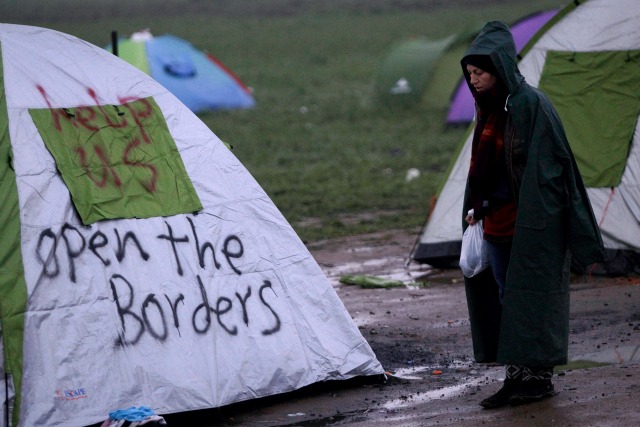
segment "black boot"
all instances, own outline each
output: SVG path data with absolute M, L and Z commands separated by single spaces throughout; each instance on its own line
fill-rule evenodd
M 510 403 L 510 400 L 513 394 L 518 388 L 522 379 L 523 368 L 513 365 L 507 365 L 505 371 L 505 379 L 502 387 L 499 391 L 487 398 L 481 401 L 479 404 L 486 409 L 491 409 L 504 406 Z
M 553 396 L 557 394 L 551 381 L 553 372 L 553 368 L 534 369 L 524 368 L 522 380 L 513 394 L 510 399 L 510 404 L 517 405 L 535 402 Z
M 478 404 L 486 409 L 491 409 L 501 407 L 510 404 L 513 393 L 517 390 L 520 383 L 520 379 L 505 379 L 502 387 L 499 391 L 485 399 Z

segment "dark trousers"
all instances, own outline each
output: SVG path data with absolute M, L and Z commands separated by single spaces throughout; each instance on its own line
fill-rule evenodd
M 507 278 L 507 274 L 511 252 L 512 241 L 496 243 L 496 242 L 485 241 L 491 267 L 495 281 L 498 284 L 499 300 L 502 305 L 503 301 Z

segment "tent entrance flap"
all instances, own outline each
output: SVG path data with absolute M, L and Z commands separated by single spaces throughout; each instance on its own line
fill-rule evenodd
M 640 50 L 618 51 L 567 52 L 549 50 L 546 55 L 546 60 L 541 76 L 539 86 L 551 99 L 563 121 L 567 136 L 586 186 L 591 187 L 614 187 L 619 184 L 626 165 L 634 130 L 640 111 L 640 75 L 637 70 L 640 62 Z
M 450 241 L 427 244 L 419 244 L 413 257 L 414 261 L 426 263 L 438 268 L 456 267 L 460 257 L 461 245 L 461 240 Z

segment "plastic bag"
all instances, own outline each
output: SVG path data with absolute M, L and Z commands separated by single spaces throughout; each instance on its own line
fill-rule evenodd
M 463 235 L 460 260 L 459 265 L 463 273 L 467 277 L 472 277 L 478 274 L 489 266 L 489 262 L 488 255 L 483 237 L 483 228 L 480 222 L 468 226 Z

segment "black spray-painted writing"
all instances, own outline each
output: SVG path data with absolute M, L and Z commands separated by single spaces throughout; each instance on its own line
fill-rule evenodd
M 261 328 L 260 333 L 266 336 L 278 332 L 281 327 L 281 318 L 265 296 L 265 290 L 271 290 L 277 299 L 270 280 L 258 279 L 263 284 L 245 284 L 239 292 L 237 285 L 230 294 L 224 295 L 224 289 L 218 289 L 219 295 L 215 300 L 210 300 L 208 287 L 215 283 L 215 270 L 228 269 L 238 276 L 242 276 L 238 260 L 246 254 L 242 240 L 235 234 L 226 235 L 219 247 L 200 237 L 193 219 L 186 216 L 191 233 L 184 234 L 176 233 L 175 228 L 168 220 L 163 221 L 164 230 L 153 238 L 165 243 L 163 253 L 173 254 L 177 276 L 185 276 L 183 264 L 196 265 L 203 270 L 203 275 L 193 273 L 194 277 L 181 280 L 185 288 L 192 289 L 192 293 L 172 295 L 151 293 L 141 294 L 126 277 L 126 272 L 116 271 L 127 258 L 142 269 L 151 258 L 161 259 L 160 254 L 150 253 L 149 247 L 158 248 L 157 244 L 151 245 L 133 232 L 114 228 L 112 233 L 66 223 L 58 229 L 47 228 L 40 233 L 35 252 L 36 257 L 41 266 L 41 277 L 67 279 L 74 284 L 78 282 L 77 266 L 90 265 L 90 260 L 80 259 L 84 257 L 95 258 L 105 269 L 117 269 L 110 276 L 109 284 L 121 325 L 117 345 L 135 345 L 146 335 L 157 341 L 165 341 L 173 331 L 182 337 L 181 328 L 190 327 L 198 334 L 206 334 L 216 329 L 235 337 L 241 330 L 256 327 Z M 252 314 L 268 320 L 268 327 L 251 324 Z
M 112 266 L 112 260 L 108 258 L 108 253 L 115 253 L 116 260 L 121 264 L 127 257 L 126 247 L 133 246 L 137 249 L 137 254 L 141 260 L 148 261 L 151 257 L 139 237 L 131 231 L 126 231 L 122 238 L 119 229 L 113 228 L 115 247 L 113 251 L 107 251 L 111 239 L 103 232 L 98 230 L 90 234 L 87 240 L 81 231 L 86 231 L 89 227 L 80 229 L 65 222 L 57 233 L 51 228 L 44 229 L 39 237 L 35 252 L 42 269 L 42 273 L 45 277 L 52 278 L 58 277 L 61 273 L 59 249 L 64 251 L 69 280 L 76 284 L 76 259 L 87 254 L 87 250 L 94 256 L 106 267 Z M 229 235 L 225 239 L 219 251 L 223 254 L 227 264 L 236 275 L 243 274 L 232 260 L 243 257 L 244 249 L 242 241 L 235 235 Z M 223 267 L 217 260 L 213 244 L 207 241 L 201 242 L 191 218 L 187 218 L 190 224 L 200 267 L 207 269 L 206 254 L 210 251 L 214 267 L 219 270 Z M 165 221 L 167 233 L 157 235 L 158 239 L 167 240 L 170 244 L 176 264 L 178 276 L 184 275 L 177 244 L 186 244 L 190 242 L 189 236 L 175 236 L 173 229 L 169 223 Z
M 115 274 L 110 278 L 110 286 L 122 326 L 122 332 L 115 343 L 119 346 L 137 344 L 145 333 L 149 334 L 152 338 L 158 341 L 164 341 L 168 338 L 171 328 L 167 319 L 169 317 L 156 295 L 152 293 L 143 298 L 142 302 L 136 301 L 137 297 L 132 284 L 123 275 Z M 165 294 L 173 322 L 173 327 L 180 337 L 181 317 L 190 316 L 190 325 L 197 334 L 208 334 L 213 328 L 214 320 L 221 330 L 232 336 L 236 336 L 239 332 L 237 314 L 239 310 L 233 310 L 236 300 L 225 296 L 219 296 L 214 302 L 210 302 L 209 296 L 200 276 L 196 275 L 197 284 L 200 294 L 200 302 L 191 313 L 178 313 L 178 302 L 184 303 L 185 296 L 181 293 L 173 299 Z M 246 328 L 250 327 L 251 314 L 256 311 L 265 311 L 272 316 L 273 326 L 260 331 L 262 335 L 270 335 L 280 330 L 281 322 L 277 313 L 265 299 L 264 290 L 273 288 L 270 281 L 264 280 L 258 291 L 260 304 L 248 304 L 252 293 L 250 285 L 243 296 L 236 292 L 237 301 L 241 308 L 242 320 Z
M 169 234 L 165 235 L 163 234 L 156 237 L 168 240 L 171 244 L 172 249 L 177 263 L 177 271 L 180 276 L 182 276 L 183 272 L 176 246 L 176 243 L 183 242 L 188 242 L 189 240 L 187 236 L 181 237 L 182 238 L 177 238 L 173 236 L 173 230 L 171 226 L 165 221 Z
M 240 258 L 244 254 L 244 250 L 242 242 L 236 235 L 230 235 L 225 238 L 221 251 L 223 253 L 228 264 L 236 274 L 241 275 L 241 271 L 232 263 L 232 258 Z M 209 241 L 205 242 L 201 245 L 194 225 L 191 219 L 187 218 L 191 226 L 200 267 L 206 268 L 205 256 L 208 248 L 211 251 L 213 262 L 216 269 L 220 269 L 221 265 L 216 259 L 214 247 Z M 166 222 L 168 234 L 162 234 L 156 237 L 169 241 L 177 264 L 177 273 L 182 277 L 183 271 L 177 249 L 177 243 L 189 243 L 189 236 L 178 237 L 174 236 L 172 227 Z
M 93 233 L 89 239 L 89 245 L 79 229 L 65 222 L 57 235 L 51 228 L 44 229 L 40 235 L 36 249 L 36 256 L 42 267 L 42 273 L 45 277 L 54 278 L 60 274 L 60 268 L 58 254 L 58 247 L 61 238 L 64 243 L 64 249 L 66 256 L 68 272 L 68 277 L 71 282 L 76 283 L 76 259 L 83 255 L 87 247 L 105 266 L 109 266 L 112 262 L 100 254 L 98 250 L 108 245 L 108 237 L 100 231 Z M 137 248 L 141 259 L 146 261 L 151 257 L 143 248 L 138 239 L 132 232 L 126 232 L 123 239 L 121 239 L 118 230 L 114 229 L 117 243 L 115 252 L 117 261 L 121 262 L 125 257 L 125 247 L 128 241 L 133 242 Z
M 191 218 L 187 218 L 191 228 L 194 238 L 196 249 L 198 254 L 198 258 L 199 264 L 201 268 L 206 268 L 205 256 L 208 248 L 210 250 L 213 262 L 216 269 L 219 269 L 221 266 L 216 257 L 214 247 L 210 242 L 206 242 L 202 245 L 200 245 L 198 235 L 196 231 L 195 226 Z

